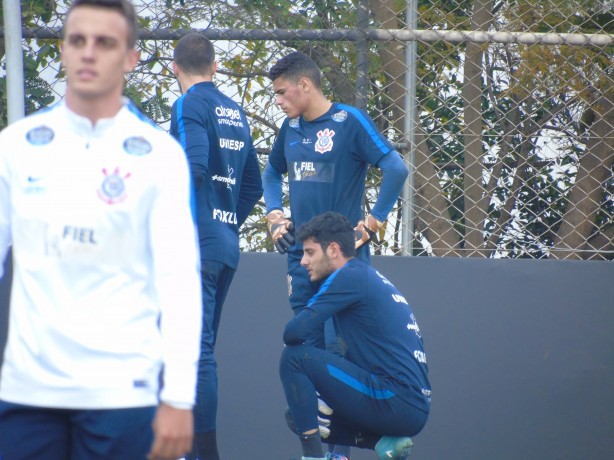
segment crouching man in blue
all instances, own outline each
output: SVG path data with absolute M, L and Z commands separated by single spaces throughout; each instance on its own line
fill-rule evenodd
M 418 324 L 407 302 L 393 284 L 371 266 L 356 258 L 353 226 L 339 213 L 328 212 L 315 217 L 298 229 L 297 236 L 302 242 L 304 252 L 301 263 L 308 270 L 311 281 L 322 281 L 319 291 L 312 297 L 307 307 L 286 324 L 283 338 L 286 345 L 281 357 L 280 374 L 289 408 L 286 416 L 290 428 L 299 435 L 303 451 L 303 460 L 325 460 L 320 437 L 325 437 L 327 442 L 375 450 L 380 460 L 405 460 L 409 455 L 413 436 L 422 430 L 428 418 L 431 392 L 427 372 L 426 358 Z M 332 315 L 343 357 L 303 343 L 306 339 Z

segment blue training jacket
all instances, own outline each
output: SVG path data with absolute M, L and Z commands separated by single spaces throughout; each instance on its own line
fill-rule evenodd
M 239 243 L 238 230 L 262 195 L 263 191 L 259 164 L 245 113 L 238 104 L 218 90 L 213 82 L 202 82 L 194 85 L 173 104 L 171 118 L 171 134 L 180 142 L 188 158 L 194 183 L 203 182 L 205 189 L 196 197 L 197 215 L 202 260 L 218 260 L 236 269 L 239 257 Z

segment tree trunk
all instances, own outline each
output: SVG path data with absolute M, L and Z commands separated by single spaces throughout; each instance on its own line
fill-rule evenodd
M 436 170 L 430 158 L 430 154 L 423 131 L 417 126 L 415 153 L 415 204 L 416 228 L 421 231 L 432 247 L 433 254 L 437 256 L 460 256 L 458 245 L 459 241 L 457 233 L 453 226 L 450 216 L 447 203 L 441 191 Z M 392 41 L 380 46 L 380 55 L 388 84 L 386 88 L 386 93 L 391 103 L 395 131 L 405 137 L 404 127 L 406 87 L 404 77 L 407 70 L 405 66 L 405 46 L 401 43 Z M 373 15 L 383 28 L 398 28 L 403 27 L 399 23 L 393 1 L 371 0 L 371 4 Z
M 586 246 L 591 250 L 584 253 L 584 258 L 590 260 L 614 260 L 614 224 L 610 224 L 600 229 L 591 237 Z
M 415 178 L 416 194 L 415 192 L 417 230 L 421 231 L 431 245 L 434 256 L 462 256 L 459 250 L 459 240 L 457 232 L 453 226 L 447 203 L 441 190 L 435 168 L 430 158 L 430 154 L 424 133 L 419 127 L 416 134 L 416 143 L 415 160 L 418 171 Z
M 480 43 L 467 43 L 464 68 L 464 82 L 462 90 L 464 105 L 464 126 L 463 133 L 465 149 L 464 190 L 465 246 L 467 256 L 485 256 L 484 252 L 479 250 L 484 249 L 484 224 L 487 214 L 488 198 L 485 193 L 483 182 L 482 119 L 482 65 L 484 52 Z M 492 9 L 491 0 L 476 0 L 471 25 L 471 30 L 487 30 L 492 18 Z
M 597 116 L 590 128 L 591 132 L 585 153 L 580 160 L 576 180 L 569 194 L 569 202 L 561 224 L 554 242 L 552 254 L 554 258 L 566 259 L 570 258 L 579 259 L 583 258 L 583 249 L 595 226 L 595 218 L 600 206 L 604 193 L 604 185 L 607 180 L 612 177 L 612 166 L 614 158 L 614 101 L 605 94 L 594 103 L 592 108 Z
M 404 137 L 405 98 L 407 91 L 405 87 L 404 77 L 407 70 L 405 66 L 405 45 L 401 42 L 392 40 L 378 46 L 380 56 L 387 81 L 386 94 L 390 102 L 390 108 L 393 114 L 391 118 L 396 133 Z M 373 15 L 383 28 L 398 29 L 400 27 L 393 1 L 371 0 L 371 4 Z

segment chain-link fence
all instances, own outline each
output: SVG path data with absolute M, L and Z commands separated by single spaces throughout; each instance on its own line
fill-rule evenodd
M 276 108 L 267 71 L 276 60 L 294 49 L 311 55 L 323 70 L 325 94 L 331 99 L 365 108 L 385 135 L 396 145 L 410 166 L 411 176 L 375 247 L 376 253 L 448 256 L 614 259 L 614 64 L 614 0 L 365 0 L 343 1 L 240 0 L 214 1 L 155 0 L 135 2 L 141 21 L 141 62 L 128 81 L 127 94 L 152 118 L 167 128 L 171 106 L 179 92 L 170 68 L 173 42 L 192 29 L 203 31 L 216 45 L 219 68 L 215 83 L 246 109 L 263 165 L 284 115 Z M 26 58 L 26 107 L 29 112 L 57 100 L 63 92 L 63 77 L 58 58 L 58 38 L 66 4 L 47 0 L 22 1 Z M 242 229 L 242 250 L 272 250 L 261 202 Z M 368 177 L 365 212 L 373 203 L 378 191 L 379 169 L 371 170 Z

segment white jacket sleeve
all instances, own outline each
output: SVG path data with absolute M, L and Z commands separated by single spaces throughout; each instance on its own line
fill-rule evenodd
M 0 280 L 4 275 L 4 263 L 9 249 L 12 243 L 11 232 L 11 208 L 10 187 L 9 182 L 10 180 L 8 162 L 5 154 L 0 153 Z M 3 137 L 0 133 L 0 141 Z
M 169 148 L 162 171 L 158 171 L 158 193 L 151 211 L 150 222 L 150 240 L 153 263 L 154 282 L 159 300 L 161 310 L 160 325 L 163 343 L 163 386 L 160 398 L 162 402 L 179 407 L 190 407 L 194 404 L 198 360 L 200 344 L 201 318 L 202 312 L 199 256 L 195 224 L 191 207 L 191 189 L 188 166 L 184 154 L 179 145 L 169 137 Z

